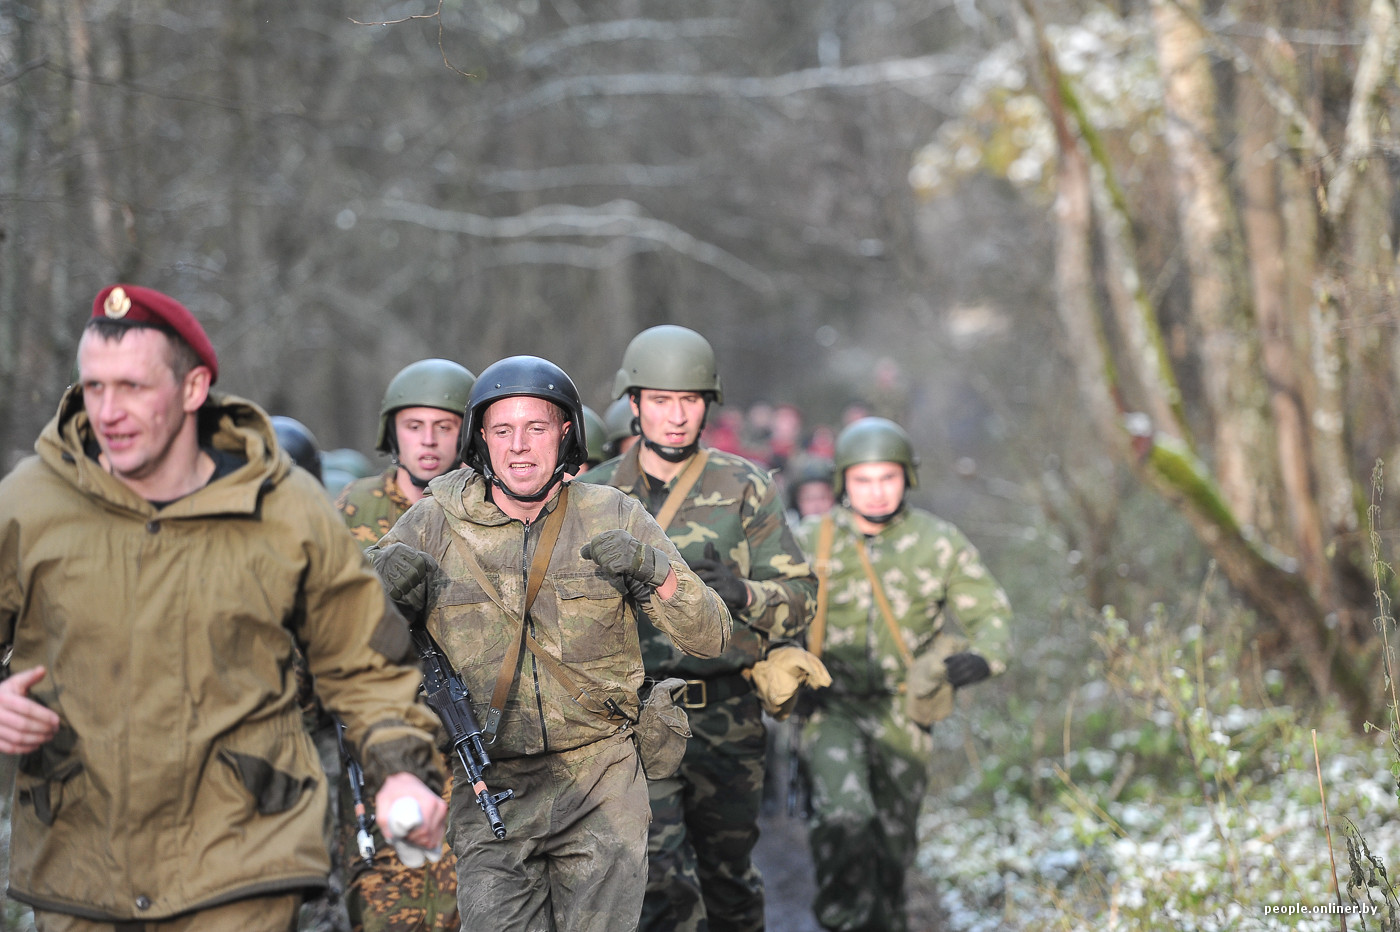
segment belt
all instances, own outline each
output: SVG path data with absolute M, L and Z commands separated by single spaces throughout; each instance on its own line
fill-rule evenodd
M 682 695 L 681 704 L 685 709 L 698 709 L 751 692 L 753 688 L 750 680 L 741 673 L 736 672 L 703 679 L 691 679 L 685 681 L 685 689 Z

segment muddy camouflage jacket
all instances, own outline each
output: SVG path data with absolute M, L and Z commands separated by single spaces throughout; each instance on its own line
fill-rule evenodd
M 31 906 L 103 920 L 152 920 L 249 896 L 324 885 L 330 864 L 322 835 L 327 789 L 316 750 L 303 728 L 292 668 L 294 639 L 302 643 L 323 702 L 343 719 L 373 782 L 402 769 L 439 783 L 428 718 L 414 701 L 420 673 L 385 657 L 404 657 L 408 631 L 317 481 L 276 448 L 272 427 L 259 408 L 233 397 L 212 395 L 200 413 L 215 447 L 247 462 L 195 492 L 158 509 L 109 474 L 84 449 L 93 442 L 79 388 L 73 388 L 27 458 L 0 483 L 0 642 L 13 644 L 12 670 L 43 664 L 48 672 L 29 694 L 60 714 L 59 735 L 19 761 L 11 843 L 10 894 Z
M 738 456 L 711 448 L 704 470 L 665 531 L 686 560 L 700 559 L 711 542 L 726 564 L 744 579 L 751 597 L 749 606 L 734 613 L 734 638 L 729 648 L 720 658 L 704 660 L 683 655 L 659 632 L 643 623 L 641 634 L 648 673 L 679 674 L 686 678 L 709 677 L 743 670 L 762 658 L 770 641 L 794 638 L 805 631 L 815 604 L 816 579 L 792 533 L 770 475 L 758 465 Z M 624 454 L 582 474 L 579 481 L 612 486 L 645 503 L 650 497 L 639 463 L 640 443 Z
M 400 490 L 396 477 L 398 467 L 391 465 L 384 473 L 355 480 L 345 487 L 335 501 L 336 508 L 343 514 L 345 522 L 357 542 L 366 549 L 378 541 L 411 505 Z
M 640 708 L 637 693 L 644 679 L 635 618 L 642 613 L 686 650 L 700 656 L 718 656 L 728 643 L 731 623 L 723 602 L 680 561 L 674 547 L 638 503 L 610 488 L 572 483 L 565 518 L 528 620 L 530 634 L 598 704 L 611 697 L 633 719 Z M 463 557 L 472 554 L 503 602 L 517 618 L 523 605 L 529 567 L 546 513 L 558 504 L 557 493 L 529 526 L 504 514 L 486 495 L 486 480 L 467 467 L 432 480 L 427 495 L 402 516 L 380 544 L 402 542 L 432 555 L 442 567 L 426 623 L 471 693 L 478 719 L 483 724 L 507 647 L 520 628 L 475 581 Z M 525 648 L 490 756 L 501 759 L 574 749 L 620 732 L 627 723 L 581 704 Z M 580 548 L 597 533 L 618 527 L 669 555 L 680 586 L 669 602 L 649 593 L 642 602 L 630 594 L 626 584 L 580 556 Z
M 838 506 L 831 511 L 834 523 L 825 642 L 821 656 L 833 679 L 833 692 L 860 695 L 894 694 L 906 679 L 903 658 L 877 605 L 857 547 L 864 537 L 871 562 L 894 613 L 906 646 L 916 658 L 930 647 L 936 634 L 946 626 L 967 636 L 973 650 L 988 660 L 994 674 L 1004 671 L 1008 645 L 1010 608 L 1006 595 L 982 563 L 977 550 L 954 525 L 920 509 L 905 509 L 876 535 L 866 538 L 852 525 L 850 509 Z M 818 544 L 821 516 L 808 516 L 799 526 L 798 537 L 814 561 L 819 561 Z

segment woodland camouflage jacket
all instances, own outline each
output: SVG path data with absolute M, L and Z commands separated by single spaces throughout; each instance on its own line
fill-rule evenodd
M 683 655 L 655 630 L 642 625 L 643 651 L 649 673 L 679 674 L 686 678 L 713 676 L 745 669 L 762 658 L 771 640 L 791 639 L 803 634 L 815 604 L 815 577 L 794 537 L 768 471 L 741 457 L 718 450 L 709 450 L 705 468 L 666 530 L 685 560 L 702 558 L 707 543 L 713 545 L 727 565 L 744 579 L 751 597 L 749 606 L 734 613 L 734 638 L 728 650 L 719 659 L 703 660 Z M 651 497 L 640 468 L 638 443 L 625 454 L 586 472 L 579 481 L 610 485 L 647 504 Z M 665 485 L 667 491 L 675 485 L 675 479 Z M 648 510 L 659 513 L 660 504 Z
M 831 511 L 834 527 L 824 648 L 821 655 L 833 679 L 832 691 L 860 695 L 894 694 L 904 681 L 905 669 L 901 654 L 881 614 L 858 553 L 862 540 L 897 621 L 903 641 L 915 658 L 925 651 L 945 625 L 966 635 L 973 651 L 987 658 L 994 674 L 1004 671 L 1009 637 L 1010 605 L 1004 592 L 983 564 L 976 549 L 956 526 L 920 509 L 905 509 L 877 534 L 866 538 L 852 525 L 850 509 L 839 506 Z M 820 561 L 818 542 L 821 516 L 810 516 L 802 521 L 797 533 L 814 561 Z

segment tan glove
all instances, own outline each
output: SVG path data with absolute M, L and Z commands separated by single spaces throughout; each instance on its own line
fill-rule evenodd
M 950 715 L 953 709 L 954 687 L 948 680 L 946 658 L 967 649 L 968 642 L 959 636 L 941 632 L 934 639 L 928 650 L 915 659 L 910 666 L 906 682 L 906 715 L 919 726 L 926 728 Z
M 781 722 L 792 713 L 800 687 L 823 688 L 831 685 L 832 678 L 820 658 L 804 649 L 796 646 L 783 646 L 770 651 L 765 659 L 755 664 L 748 672 L 765 712 Z

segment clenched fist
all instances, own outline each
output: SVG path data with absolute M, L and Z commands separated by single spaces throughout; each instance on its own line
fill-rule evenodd
M 438 563 L 432 556 L 401 542 L 394 542 L 383 548 L 373 548 L 369 554 L 374 568 L 380 577 L 390 598 L 411 624 L 420 621 L 429 603 L 429 591 L 430 581 L 440 570 Z
M 654 588 L 662 585 L 671 570 L 670 561 L 665 553 L 640 541 L 625 530 L 613 529 L 596 535 L 580 549 L 580 556 L 593 562 L 610 573 L 628 578 Z

